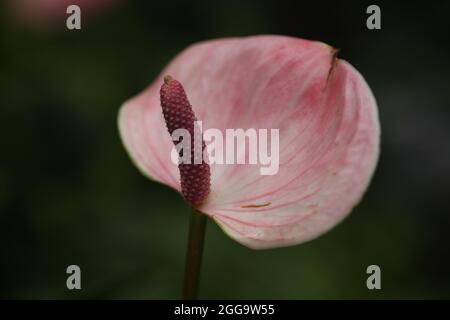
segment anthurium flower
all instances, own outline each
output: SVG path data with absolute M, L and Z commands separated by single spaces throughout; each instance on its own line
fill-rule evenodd
M 347 216 L 366 190 L 378 159 L 380 133 L 376 103 L 371 91 L 364 79 L 350 64 L 336 57 L 336 50 L 323 43 L 282 36 L 253 36 L 253 37 L 212 40 L 192 45 L 176 56 L 148 88 L 122 106 L 119 116 L 120 133 L 124 144 L 134 162 L 143 174 L 182 193 L 179 167 L 171 161 L 172 139 L 168 132 L 161 108 L 161 94 L 164 75 L 171 75 L 184 89 L 196 118 L 202 121 L 202 129 L 215 128 L 224 132 L 228 128 L 279 129 L 279 171 L 272 175 L 261 175 L 260 166 L 245 164 L 210 164 L 210 189 L 206 197 L 197 207 L 199 211 L 215 220 L 228 235 L 245 246 L 256 249 L 272 248 L 299 244 L 317 237 L 330 229 Z

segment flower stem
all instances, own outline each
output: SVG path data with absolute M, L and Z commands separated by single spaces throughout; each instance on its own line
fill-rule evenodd
M 183 293 L 183 299 L 187 299 L 189 300 L 196 299 L 198 290 L 200 276 L 201 264 L 207 217 L 195 209 L 192 209 L 189 225 L 189 229 L 187 249 L 185 264 L 185 269 Z

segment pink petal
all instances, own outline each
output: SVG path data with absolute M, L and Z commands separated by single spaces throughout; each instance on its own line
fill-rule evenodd
M 293 245 L 312 239 L 327 231 L 344 218 L 361 197 L 368 184 L 376 165 L 379 149 L 379 126 L 375 101 L 369 88 L 360 74 L 349 64 L 343 60 L 333 63 L 333 49 L 323 43 L 279 36 L 257 36 L 239 39 L 226 39 L 204 42 L 191 46 L 176 57 L 148 89 L 122 106 L 119 118 L 121 136 L 133 160 L 144 173 L 156 180 L 179 190 L 177 166 L 170 161 L 171 140 L 164 126 L 158 96 L 163 74 L 169 74 L 182 83 L 198 119 L 203 122 L 203 129 L 217 128 L 225 132 L 225 128 L 256 128 L 279 129 L 280 153 L 280 166 L 277 175 L 260 175 L 260 165 L 212 165 L 211 194 L 200 210 L 213 218 L 232 238 L 249 247 L 257 249 Z

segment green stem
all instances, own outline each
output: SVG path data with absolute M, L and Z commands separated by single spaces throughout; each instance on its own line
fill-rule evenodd
M 183 293 L 183 299 L 196 299 L 198 290 L 200 276 L 201 264 L 205 232 L 207 217 L 203 214 L 192 208 L 189 225 L 189 229 L 187 249 L 185 265 L 185 269 Z

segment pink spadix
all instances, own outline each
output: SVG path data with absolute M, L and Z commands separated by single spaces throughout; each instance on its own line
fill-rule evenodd
M 190 151 L 189 163 L 179 163 L 181 190 L 183 195 L 187 202 L 194 206 L 201 204 L 206 198 L 210 190 L 210 167 L 204 160 L 203 153 L 205 145 L 202 139 L 200 148 L 196 148 L 194 138 L 196 135 L 201 136 L 200 129 L 196 123 L 196 118 L 182 85 L 177 81 L 166 75 L 160 91 L 161 103 L 163 113 L 167 128 L 171 136 L 178 129 L 183 129 L 189 131 L 190 141 Z M 180 154 L 180 158 L 184 155 Z

